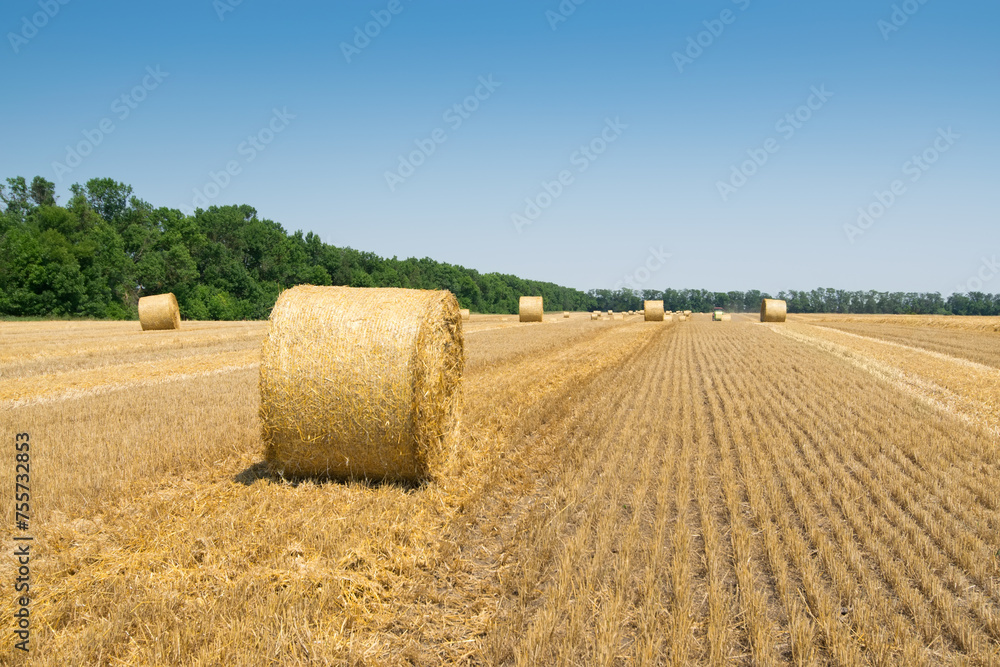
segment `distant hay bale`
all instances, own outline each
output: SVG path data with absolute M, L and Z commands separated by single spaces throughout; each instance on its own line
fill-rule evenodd
M 570 313 L 568 311 L 564 311 L 562 316 L 564 317 L 562 318 L 568 318 L 570 317 Z
M 519 300 L 519 322 L 543 322 L 543 297 L 529 296 L 522 296 Z
M 721 317 L 721 321 L 731 321 L 732 319 L 732 315 L 728 313 L 724 313 Z
M 760 322 L 785 322 L 787 311 L 786 301 L 775 299 L 763 299 L 761 304 L 760 317 Z
M 663 321 L 665 315 L 662 300 L 644 300 L 644 321 Z
M 598 313 L 594 312 L 590 314 L 590 319 L 593 320 L 598 320 L 600 319 L 600 315 Z
M 181 321 L 178 303 L 173 293 L 166 293 L 157 295 L 141 297 L 138 302 L 138 313 L 142 330 L 176 330 L 180 328 Z
M 387 288 L 319 287 L 304 285 L 284 291 L 275 304 L 261 351 L 260 374 L 260 417 L 267 458 L 273 469 L 290 476 L 357 477 L 382 480 L 415 481 L 429 478 L 444 459 L 445 439 L 453 429 L 456 396 L 464 364 L 464 344 L 458 302 L 450 292 Z
M 686 316 L 690 316 L 692 315 L 692 311 L 690 310 L 684 310 L 683 313 Z
M 614 313 L 612 317 L 613 320 L 623 320 L 626 318 L 625 317 L 624 313 Z
M 463 320 L 469 320 L 471 315 L 470 314 L 470 310 L 468 309 L 460 309 L 460 313 L 462 321 Z

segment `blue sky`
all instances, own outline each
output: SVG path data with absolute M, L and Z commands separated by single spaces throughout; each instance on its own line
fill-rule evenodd
M 420 256 L 588 289 L 615 286 L 778 290 L 829 286 L 851 289 L 1000 292 L 1000 272 L 987 268 L 1000 253 L 1000 199 L 996 194 L 1000 140 L 1000 3 L 986 2 L 848 0 L 836 3 L 747 0 L 628 2 L 555 0 L 316 2 L 206 0 L 159 3 L 8 0 L 0 11 L 4 94 L 0 100 L 0 177 L 42 175 L 56 182 L 63 202 L 72 183 L 106 176 L 129 183 L 151 204 L 178 208 L 245 203 L 291 230 L 313 231 L 327 241 L 389 256 Z

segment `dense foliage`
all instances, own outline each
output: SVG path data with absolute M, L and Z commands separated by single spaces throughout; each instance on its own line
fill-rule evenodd
M 324 244 L 315 233 L 287 232 L 279 223 L 259 218 L 250 205 L 214 207 L 187 216 L 175 209 L 155 208 L 134 196 L 131 187 L 110 179 L 94 179 L 71 187 L 71 199 L 66 206 L 57 205 L 54 184 L 38 176 L 31 181 L 10 177 L 0 191 L 0 316 L 80 316 L 100 318 L 136 318 L 137 301 L 142 295 L 174 292 L 186 319 L 266 319 L 280 291 L 297 284 L 405 287 L 452 290 L 462 306 L 482 313 L 514 313 L 521 295 L 543 295 L 547 310 L 640 309 L 642 298 L 664 299 L 666 309 L 705 311 L 717 305 L 732 311 L 756 311 L 764 294 L 758 291 L 717 293 L 700 290 L 579 290 L 498 273 L 485 273 L 425 258 L 387 259 L 370 253 Z M 981 294 L 958 295 L 849 292 L 829 289 L 776 295 L 788 299 L 790 312 L 836 312 L 1000 314 L 1000 297 Z
M 954 294 L 946 298 L 938 293 L 851 291 L 827 288 L 808 291 L 781 291 L 774 297 L 787 300 L 788 312 L 799 313 L 941 314 L 972 315 L 1000 315 L 1000 296 L 975 292 L 967 294 Z M 656 290 L 630 291 L 592 290 L 587 293 L 595 298 L 599 309 L 624 310 L 641 309 L 643 299 L 663 299 L 665 310 L 691 310 L 697 312 L 706 312 L 717 306 L 731 312 L 754 312 L 759 310 L 761 299 L 772 296 L 757 290 L 721 292 L 692 289 L 677 290 L 669 288 L 662 291 Z

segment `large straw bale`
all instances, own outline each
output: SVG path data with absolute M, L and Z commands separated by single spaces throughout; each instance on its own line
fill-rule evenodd
M 570 317 L 570 313 L 568 311 L 564 311 L 562 316 L 564 317 L 562 318 L 568 318 Z
M 141 297 L 138 302 L 138 313 L 142 330 L 176 330 L 180 328 L 181 321 L 178 303 L 173 293 L 166 293 L 157 295 Z
M 721 317 L 721 321 L 731 321 L 732 319 L 732 315 L 728 313 L 724 313 Z
M 665 316 L 662 300 L 644 300 L 644 321 L 663 321 Z
M 543 322 L 543 297 L 537 296 L 522 296 L 519 300 L 519 322 Z
M 787 311 L 786 301 L 775 299 L 763 299 L 761 304 L 760 319 L 761 322 L 785 322 Z
M 460 309 L 460 313 L 462 321 L 463 320 L 469 320 L 471 316 L 470 311 L 469 309 Z
M 267 459 L 273 468 L 288 476 L 353 477 L 414 482 L 431 477 L 444 460 L 445 440 L 454 428 L 456 397 L 464 364 L 464 344 L 458 304 L 451 292 L 402 289 L 299 286 L 282 292 L 271 314 L 269 329 L 262 346 L 260 369 L 260 415 Z
M 594 312 L 590 314 L 591 320 L 598 320 L 600 319 L 600 315 L 596 312 Z

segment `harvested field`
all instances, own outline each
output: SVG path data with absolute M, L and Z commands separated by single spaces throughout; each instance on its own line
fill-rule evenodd
M 3 432 L 31 434 L 32 665 L 108 664 L 486 664 L 987 665 L 1000 663 L 1000 499 L 998 443 L 1000 381 L 995 332 L 795 316 L 780 325 L 759 324 L 757 315 L 737 315 L 724 327 L 699 313 L 685 323 L 595 320 L 585 313 L 521 325 L 517 316 L 474 315 L 463 324 L 467 357 L 458 431 L 443 474 L 425 485 L 285 481 L 268 475 L 260 439 L 256 366 L 265 323 L 199 324 L 147 338 L 135 333 L 136 323 L 0 323 Z M 29 664 L 8 638 L 0 648 L 2 664 Z M 0 582 L 14 581 L 15 560 L 0 557 Z M 11 592 L 0 598 L 0 613 L 10 620 L 14 602 Z M 13 505 L 6 503 L 3 525 L 13 526 Z M 13 474 L 3 480 L 12 498 Z

